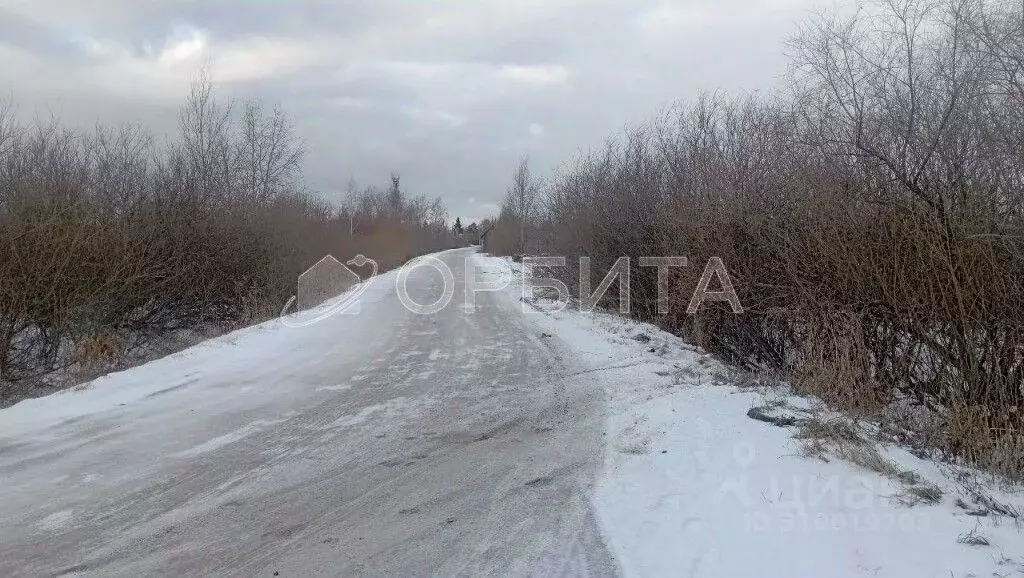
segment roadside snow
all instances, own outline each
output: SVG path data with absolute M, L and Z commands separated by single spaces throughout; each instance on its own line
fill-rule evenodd
M 193 407 L 222 405 L 238 410 L 237 393 L 247 393 L 245 405 L 256 406 L 265 401 L 289 395 L 289 391 L 249 385 L 227 388 L 216 379 L 229 374 L 235 383 L 258 383 L 270 371 L 286 371 L 291 366 L 320 364 L 327 355 L 338 355 L 336 344 L 339 335 L 359 332 L 362 325 L 382 321 L 371 315 L 335 314 L 326 322 L 299 328 L 288 326 L 278 318 L 202 342 L 182 351 L 137 367 L 109 374 L 78 386 L 43 397 L 24 400 L 0 412 L 0 439 L 20 443 L 33 435 L 47 437 L 46 431 L 56 426 L 72 423 L 85 417 L 103 414 L 116 415 L 130 405 L 136 412 L 150 405 L 152 411 L 188 410 Z M 354 286 L 349 291 L 314 308 L 290 315 L 287 319 L 293 326 L 317 318 L 334 305 L 359 291 L 359 306 L 372 307 L 394 291 L 395 270 Z M 208 442 L 212 447 L 240 439 L 259 428 L 247 426 L 238 431 Z M 315 391 L 342 391 L 351 386 L 326 383 L 310 388 Z
M 898 477 L 825 455 L 805 458 L 803 442 L 793 438 L 796 428 L 778 427 L 746 416 L 751 408 L 768 406 L 800 416 L 816 403 L 778 391 L 740 387 L 730 371 L 705 353 L 656 328 L 607 313 L 585 314 L 544 299 L 523 299 L 523 269 L 510 261 L 474 254 L 478 278 L 507 299 L 506 306 L 521 308 L 540 336 L 550 341 L 569 369 L 565 379 L 604 395 L 607 406 L 605 469 L 591 499 L 606 540 L 626 576 L 833 577 L 870 575 L 899 577 L 1024 576 L 1024 536 L 1010 519 L 969 495 L 934 462 L 919 459 L 898 445 L 881 445 L 878 450 Z M 16 449 L 23 462 L 44 454 L 73 454 L 87 464 L 98 436 L 133 436 L 148 468 L 162 455 L 195 458 L 242 441 L 291 418 L 296 401 L 335 397 L 366 377 L 355 373 L 342 384 L 323 360 L 332 358 L 369 359 L 375 344 L 353 339 L 338 347 L 339 335 L 359 335 L 372 325 L 392 323 L 400 312 L 383 301 L 394 285 L 394 271 L 374 279 L 360 296 L 365 315 L 340 315 L 298 331 L 276 320 L 222 336 L 168 357 L 43 398 L 24 401 L 0 412 L 0 450 Z M 36 531 L 51 532 L 80 524 L 86 512 L 71 500 L 39 501 L 36 496 L 37 480 L 28 477 L 6 485 L 8 510 L 28 513 L 24 520 L 8 518 L 5 524 L 32 523 Z M 399 397 L 336 417 L 325 426 L 342 430 L 413 409 L 441 404 L 435 399 Z M 1024 512 L 1021 494 L 983 488 L 995 500 Z M 104 483 L 113 473 L 81 473 L 80 484 Z M 42 469 L 53 486 L 71 478 L 65 473 Z M 175 436 L 147 425 L 158 415 L 162 424 L 174 424 Z M 935 495 L 931 501 L 911 500 L 913 489 Z M 441 350 L 427 348 L 428 358 L 436 361 Z M 299 320 L 320 314 L 315 310 L 295 315 Z
M 508 282 L 503 294 L 519 303 L 541 333 L 553 336 L 566 348 L 567 362 L 578 366 L 569 377 L 601 385 L 608 402 L 605 472 L 591 497 L 607 542 L 626 576 L 820 577 L 867 576 L 915 577 L 1024 576 L 1024 536 L 1010 519 L 955 505 L 955 501 L 971 502 L 934 462 L 918 459 L 899 446 L 880 446 L 879 453 L 918 488 L 937 487 L 942 493 L 937 502 L 911 504 L 908 483 L 833 457 L 804 457 L 802 442 L 793 438 L 796 428 L 775 426 L 746 416 L 752 408 L 770 405 L 800 412 L 816 403 L 784 393 L 739 388 L 726 367 L 680 339 L 650 326 L 607 313 L 582 313 L 549 300 L 524 298 L 523 267 L 507 260 L 477 254 L 475 262 L 481 278 Z M 1020 495 L 989 490 L 1000 501 L 1022 509 Z

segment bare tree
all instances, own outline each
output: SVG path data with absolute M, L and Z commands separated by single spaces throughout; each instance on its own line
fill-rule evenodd
M 296 137 L 291 123 L 281 108 L 276 105 L 269 116 L 264 112 L 262 101 L 251 100 L 242 104 L 241 127 L 236 154 L 237 169 L 243 192 L 261 204 L 276 196 L 296 187 L 304 150 L 303 146 Z
M 149 192 L 146 187 L 150 181 L 153 147 L 153 139 L 146 129 L 139 125 L 126 124 L 115 130 L 101 126 L 97 126 L 94 133 L 88 140 L 87 148 L 92 151 L 91 158 L 91 186 L 92 192 L 100 207 L 114 215 L 124 215 L 132 205 L 143 201 Z
M 438 196 L 430 203 L 427 212 L 427 221 L 436 229 L 444 229 L 448 216 L 448 212 L 445 206 L 442 198 Z
M 983 120 L 984 60 L 969 29 L 973 0 L 886 0 L 869 4 L 852 17 L 824 16 L 811 21 L 792 42 L 795 83 L 805 88 L 802 115 L 808 129 L 807 135 L 832 154 L 856 161 L 865 170 L 898 186 L 892 193 L 906 192 L 925 204 L 942 221 L 947 220 L 949 211 L 963 200 L 950 196 L 956 192 L 937 184 L 949 181 L 949 171 L 960 172 L 961 183 L 975 175 L 967 175 L 972 147 L 964 145 L 981 137 L 975 127 Z M 893 199 L 881 197 L 878 201 L 889 202 Z
M 212 81 L 205 70 L 192 83 L 190 94 L 179 116 L 180 146 L 191 177 L 195 182 L 195 192 L 201 200 L 208 201 L 225 194 L 231 184 L 231 173 L 233 152 L 231 148 L 231 125 L 232 103 L 221 103 L 216 97 Z
M 523 156 L 513 175 L 513 182 L 507 192 L 501 210 L 518 221 L 519 231 L 519 254 L 525 253 L 527 246 L 527 230 L 536 212 L 539 192 L 539 187 L 532 177 L 529 166 L 529 160 Z
M 0 98 L 0 154 L 5 154 L 12 145 L 14 139 L 19 131 L 19 127 L 14 115 L 15 111 L 14 101 L 12 96 L 4 96 Z
M 16 142 L 23 130 L 15 118 L 15 106 L 13 96 L 0 97 L 0 186 L 2 190 L 0 194 L 8 194 L 13 185 L 13 181 L 16 170 L 16 157 L 14 153 L 17 146 Z

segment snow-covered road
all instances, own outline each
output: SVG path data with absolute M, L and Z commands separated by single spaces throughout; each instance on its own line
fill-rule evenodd
M 451 272 L 449 306 L 428 316 L 408 310 L 396 293 L 397 271 L 363 284 L 358 315 L 338 314 L 301 328 L 289 324 L 318 317 L 319 309 L 242 330 L 163 359 L 55 395 L 0 409 L 0 576 L 518 576 L 881 577 L 1024 576 L 1023 490 L 987 487 L 981 475 L 918 457 L 870 423 L 856 424 L 859 453 L 810 453 L 800 427 L 779 427 L 748 417 L 751 408 L 789 413 L 807 423 L 851 423 L 813 399 L 797 397 L 782 384 L 758 386 L 678 337 L 616 314 L 582 311 L 548 299 L 524 296 L 529 272 L 507 260 L 458 249 L 435 255 Z M 433 267 L 416 268 L 405 284 L 411 299 L 422 306 L 443 296 L 444 282 Z M 476 307 L 467 306 L 466 286 L 489 290 L 472 293 Z
M 227 335 L 161 360 L 46 398 L 23 402 L 0 413 L 0 576 L 105 575 L 357 576 L 608 575 L 617 571 L 601 540 L 588 498 L 602 463 L 605 414 L 602 392 L 569 379 L 559 340 L 540 335 L 508 295 L 477 292 L 475 311 L 464 306 L 465 266 L 473 251 L 457 250 L 437 255 L 454 272 L 455 296 L 450 306 L 431 316 L 412 313 L 396 297 L 394 272 L 376 278 L 361 297 L 358 315 L 337 315 L 304 328 L 289 328 L 275 321 Z M 442 293 L 442 278 L 430 268 L 421 268 L 408 278 L 409 295 L 419 303 L 434 302 Z

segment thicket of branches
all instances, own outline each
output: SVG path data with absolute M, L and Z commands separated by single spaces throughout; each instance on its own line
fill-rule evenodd
M 889 0 L 866 5 L 853 15 L 820 15 L 808 21 L 791 41 L 790 92 L 770 97 L 729 98 L 715 94 L 677 107 L 554 175 L 544 190 L 543 207 L 525 227 L 538 230 L 528 251 L 592 258 L 593 287 L 619 256 L 633 256 L 632 313 L 654 320 L 751 369 L 781 370 L 798 386 L 848 410 L 870 415 L 908 401 L 927 409 L 940 426 L 921 442 L 1011 476 L 1024 477 L 1024 78 L 1024 14 L 1020 3 L 991 0 Z M 692 317 L 684 312 L 704 264 L 711 255 L 723 258 L 746 311 L 742 316 L 711 304 Z M 666 316 L 656 314 L 656 270 L 636 267 L 636 256 L 686 255 L 691 267 L 677 270 Z M 505 253 L 521 252 L 521 220 L 511 192 L 500 225 Z M 573 280 L 579 272 L 570 267 L 562 272 Z
M 275 315 L 295 289 L 296 276 L 327 253 L 346 259 L 361 252 L 388 268 L 422 252 L 450 246 L 451 238 L 441 202 L 407 196 L 395 175 L 389 187 L 355 190 L 344 207 L 334 207 L 303 188 L 301 170 L 303 150 L 286 115 L 278 108 L 269 109 L 256 100 L 236 104 L 217 97 L 208 78 L 199 78 L 180 113 L 178 135 L 162 143 L 138 125 L 75 132 L 54 121 L 17 122 L 11 99 L 0 101 L 0 404 L 27 394 L 56 370 L 106 367 L 159 349 L 168 337 L 197 329 L 225 330 Z

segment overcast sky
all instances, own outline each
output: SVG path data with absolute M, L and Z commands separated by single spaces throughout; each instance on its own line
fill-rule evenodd
M 828 0 L 343 0 L 279 1 L 173 0 L 0 0 L 0 86 L 13 90 L 21 114 L 54 112 L 75 126 L 141 120 L 159 134 L 173 131 L 176 112 L 196 71 L 206 63 L 222 95 L 244 97 L 255 94 L 284 105 L 308 147 L 305 172 L 311 186 L 337 196 L 352 177 L 362 184 L 385 184 L 391 171 L 398 171 L 408 192 L 443 196 L 452 215 L 469 221 L 495 212 L 519 156 L 530 155 L 535 173 L 543 174 L 629 125 L 644 121 L 670 102 L 692 98 L 702 90 L 769 90 L 778 85 L 785 68 L 783 41 L 810 9 L 830 6 Z

